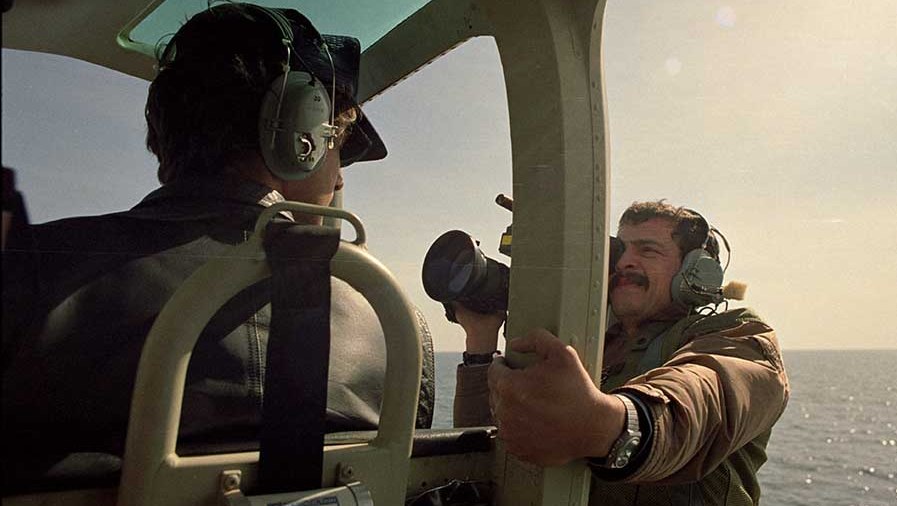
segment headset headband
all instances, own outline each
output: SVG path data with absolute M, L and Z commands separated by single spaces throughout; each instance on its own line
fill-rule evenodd
M 699 248 L 706 251 L 718 261 L 720 252 L 718 241 L 716 244 L 715 251 L 711 251 L 708 247 L 712 242 L 716 242 L 714 236 L 715 235 L 722 237 L 718 230 L 711 226 L 706 218 L 698 212 L 690 208 L 684 208 L 683 206 L 682 210 L 689 213 L 698 219 L 698 224 L 702 230 L 701 234 L 704 237 Z

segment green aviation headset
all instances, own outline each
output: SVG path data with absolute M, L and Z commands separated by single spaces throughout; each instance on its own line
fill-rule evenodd
M 335 96 L 336 74 L 332 56 L 323 38 L 306 17 L 294 12 L 303 44 L 310 44 L 318 48 L 329 59 L 333 78 L 332 95 L 328 94 L 322 82 L 310 71 L 298 71 L 293 68 L 294 61 L 300 66 L 307 67 L 295 50 L 292 24 L 282 12 L 256 5 L 239 3 L 241 7 L 257 15 L 254 20 L 262 22 L 269 21 L 287 53 L 282 63 L 282 73 L 271 82 L 263 98 L 259 112 L 258 129 L 260 150 L 267 168 L 276 176 L 284 180 L 301 180 L 308 177 L 322 166 L 328 150 L 332 145 L 336 129 L 334 125 L 334 111 L 330 97 Z M 163 65 L 175 58 L 177 34 L 163 51 L 160 61 Z
M 314 44 L 329 58 L 333 72 L 332 95 L 328 94 L 322 82 L 310 72 L 293 70 L 292 59 L 296 59 L 301 63 L 293 44 L 293 31 L 289 20 L 281 13 L 268 8 L 250 4 L 242 4 L 273 22 L 279 33 L 286 52 L 286 57 L 283 62 L 283 73 L 273 80 L 263 99 L 259 114 L 258 126 L 260 150 L 267 167 L 276 176 L 284 180 L 301 180 L 308 177 L 322 166 L 328 150 L 332 145 L 336 129 L 334 125 L 334 110 L 329 96 L 335 97 L 335 87 L 336 75 L 329 49 L 321 36 L 308 20 L 301 16 L 301 34 L 306 40 L 302 42 Z
M 698 226 L 702 229 L 705 237 L 700 247 L 689 251 L 684 257 L 679 271 L 673 276 L 671 284 L 671 293 L 673 301 L 689 308 L 721 303 L 724 299 L 722 286 L 725 269 L 719 261 L 719 243 L 714 235 L 719 235 L 726 247 L 727 251 L 730 251 L 728 243 L 719 231 L 712 227 L 702 215 L 690 209 L 684 209 L 699 218 Z

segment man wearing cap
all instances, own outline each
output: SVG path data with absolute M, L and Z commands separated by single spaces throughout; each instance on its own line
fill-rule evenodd
M 327 206 L 342 185 L 341 167 L 387 156 L 383 143 L 355 101 L 361 45 L 355 38 L 319 34 L 299 12 L 228 3 L 216 5 L 192 17 L 176 34 L 160 57 L 158 75 L 150 85 L 146 108 L 148 149 L 159 159 L 158 176 L 162 185 L 130 210 L 103 216 L 74 218 L 33 226 L 11 240 L 4 264 L 4 363 L 3 396 L 4 450 L 7 454 L 46 454 L 46 465 L 70 452 L 122 453 L 135 373 L 143 342 L 157 314 L 177 288 L 201 265 L 243 241 L 251 234 L 258 216 L 268 206 L 286 199 Z M 255 285 L 241 292 L 214 316 L 196 344 L 189 367 L 179 434 L 181 441 L 235 440 L 257 438 L 264 379 L 271 299 L 267 286 Z M 327 415 L 327 431 L 368 429 L 377 427 L 385 366 L 385 345 L 377 317 L 365 299 L 345 282 L 331 280 L 331 344 Z M 260 118 L 260 109 L 267 98 L 277 109 L 290 110 L 277 80 L 287 70 L 318 84 L 334 107 L 323 112 L 325 135 L 321 138 L 296 138 L 298 147 L 307 142 L 324 158 L 295 178 L 289 169 L 276 168 L 262 148 L 270 132 L 281 132 L 283 125 L 303 117 Z M 434 397 L 432 347 L 424 320 L 424 373 L 417 424 L 427 428 L 432 420 Z M 304 224 L 321 225 L 321 216 L 298 214 L 290 218 Z
M 467 349 L 459 369 L 455 401 L 455 426 L 496 425 L 509 453 L 541 465 L 559 465 L 584 457 L 592 467 L 591 505 L 651 506 L 656 505 L 757 505 L 761 494 L 756 472 L 766 460 L 765 451 L 772 427 L 784 410 L 790 390 L 775 332 L 750 309 L 696 311 L 700 306 L 718 305 L 735 294 L 721 288 L 723 273 L 714 229 L 696 212 L 661 202 L 636 202 L 620 217 L 617 257 L 613 260 L 609 299 L 616 321 L 606 332 L 600 389 L 592 380 L 575 351 L 544 329 L 536 329 L 508 343 L 510 350 L 535 354 L 539 360 L 528 368 L 511 370 L 500 357 L 493 359 L 504 314 L 480 315 L 458 305 L 455 315 L 466 331 Z

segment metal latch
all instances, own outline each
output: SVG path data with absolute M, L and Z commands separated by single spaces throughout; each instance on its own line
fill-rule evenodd
M 253 496 L 245 496 L 240 489 L 242 481 L 242 472 L 238 470 L 225 470 L 220 474 L 219 506 L 268 506 L 275 504 L 282 506 L 373 506 L 373 500 L 369 488 L 357 481 L 338 487 L 299 492 Z

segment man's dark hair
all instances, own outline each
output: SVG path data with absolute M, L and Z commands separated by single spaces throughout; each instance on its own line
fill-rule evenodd
M 148 149 L 156 155 L 159 161 L 158 178 L 164 185 L 185 174 L 208 175 L 219 173 L 230 163 L 259 150 L 258 129 L 258 111 L 269 84 L 280 72 L 285 55 L 284 47 L 267 23 L 260 22 L 244 7 L 237 4 L 221 4 L 195 15 L 177 33 L 159 59 L 159 73 L 150 86 L 145 112 L 148 128 L 146 141 Z
M 692 250 L 701 248 L 707 241 L 706 248 L 712 257 L 719 259 L 719 245 L 712 235 L 708 241 L 709 225 L 705 219 L 694 211 L 683 207 L 677 207 L 667 203 L 662 199 L 657 201 L 635 202 L 626 209 L 619 220 L 619 226 L 626 224 L 637 225 L 656 218 L 665 219 L 672 223 L 674 227 L 672 237 L 679 247 L 682 257 Z

